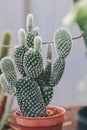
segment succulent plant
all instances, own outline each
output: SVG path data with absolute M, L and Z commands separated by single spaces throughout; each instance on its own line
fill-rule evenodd
M 72 40 L 71 36 L 69 32 L 66 28 L 59 28 L 61 29 L 55 31 L 54 36 L 54 41 L 56 50 L 58 54 L 58 56 L 56 59 L 55 63 L 52 63 L 52 48 L 51 44 L 48 44 L 47 47 L 47 58 L 45 67 L 44 68 L 43 62 L 43 58 L 41 54 L 42 42 L 42 40 L 38 32 L 39 29 L 32 29 L 34 28 L 33 21 L 33 15 L 29 14 L 27 18 L 27 23 L 26 28 L 27 32 L 22 29 L 19 30 L 18 33 L 20 45 L 15 49 L 14 54 L 14 61 L 6 57 L 1 60 L 1 69 L 7 83 L 11 89 L 12 90 L 16 89 L 16 94 L 19 106 L 20 106 L 21 115 L 27 117 L 42 117 L 47 116 L 47 112 L 46 107 L 50 102 L 53 96 L 54 91 L 54 87 L 58 84 L 63 74 L 65 66 L 65 60 L 68 55 L 70 52 L 72 44 Z M 21 75 L 20 78 L 17 78 L 15 69 L 14 64 L 18 69 Z M 35 31 L 37 34 L 36 36 L 34 33 Z M 0 79 L 2 77 L 1 75 Z M 10 68 L 10 73 L 9 71 Z
M 9 49 L 9 47 L 5 47 L 3 46 L 10 45 L 11 39 L 11 32 L 9 31 L 5 31 L 3 34 L 2 41 L 0 45 L 0 60 L 4 57 L 8 55 Z M 1 84 L 0 85 L 0 105 L 1 107 L 2 103 L 4 97 L 4 94 Z M 2 73 L 0 68 L 0 75 Z M 7 88 L 6 87 L 6 89 L 7 89 Z
M 5 96 L 5 92 L 9 92 L 11 94 L 15 92 L 14 88 L 13 90 L 12 88 L 8 83 L 6 79 L 5 78 L 4 74 L 2 74 L 1 68 L 0 70 L 0 75 L 1 73 L 0 78 L 0 130 L 4 127 L 5 124 L 11 110 L 11 109 L 13 102 L 14 97 L 13 95 L 10 102 L 7 106 L 7 97 Z M 4 57 L 8 55 L 9 55 L 9 49 L 10 47 L 9 46 L 11 42 L 11 32 L 9 31 L 5 31 L 3 34 L 2 40 L 0 46 L 0 60 Z M 8 68 L 9 64 L 8 66 L 6 61 L 5 65 L 7 66 L 5 66 L 7 69 L 8 71 Z M 10 66 L 13 67 L 13 66 L 14 65 Z M 11 69 L 10 67 L 9 71 Z M 10 77 L 11 79 L 11 76 Z

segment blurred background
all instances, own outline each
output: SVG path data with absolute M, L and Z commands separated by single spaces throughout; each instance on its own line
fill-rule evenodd
M 35 21 L 35 26 L 38 26 L 40 29 L 40 33 L 43 39 L 43 41 L 48 41 L 53 39 L 53 34 L 55 30 L 56 29 L 57 29 L 64 26 L 62 23 L 62 21 L 65 16 L 70 9 L 70 5 L 71 6 L 73 2 L 72 0 L 66 1 L 68 0 L 60 0 L 62 1 L 54 0 L 14 0 L 0 0 L 0 36 L 6 29 L 10 29 L 12 32 L 12 44 L 18 45 L 19 44 L 18 39 L 18 29 L 21 28 L 25 28 L 26 22 L 26 17 L 28 13 L 33 13 Z M 83 40 L 83 38 L 73 41 L 73 44 L 71 54 L 67 57 L 66 61 L 66 65 L 64 74 L 60 83 L 56 86 L 53 99 L 51 103 L 51 105 L 61 106 L 65 106 L 80 105 L 87 103 L 87 102 L 82 102 L 79 97 L 79 93 L 77 89 L 78 84 L 83 77 L 87 74 L 87 61 L 85 55 L 84 56 L 85 50 L 85 46 Z M 77 25 L 74 25 L 70 30 L 71 33 L 73 37 L 78 35 L 81 33 Z M 18 107 L 16 99 L 13 105 L 13 108 L 17 108 Z M 45 53 L 45 45 L 43 48 L 43 52 Z M 45 55 L 44 53 L 44 57 L 45 59 Z

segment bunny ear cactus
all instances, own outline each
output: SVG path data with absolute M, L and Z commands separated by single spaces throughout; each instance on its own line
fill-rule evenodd
M 73 24 L 77 23 L 77 24 L 82 31 L 84 32 L 84 37 L 83 35 L 84 39 L 86 48 L 87 48 L 87 0 L 74 0 L 74 4 L 72 9 L 64 19 L 63 21 L 64 25 L 70 28 L 72 25 L 73 27 Z
M 56 49 L 58 56 L 55 61 L 53 65 L 52 62 L 52 49 L 51 44 L 48 44 L 47 47 L 47 58 L 45 67 L 44 68 L 43 62 L 43 58 L 41 54 L 42 44 L 42 40 L 40 36 L 36 36 L 35 33 L 38 35 L 38 28 L 34 28 L 33 23 L 33 17 L 30 13 L 27 18 L 27 23 L 26 27 L 27 31 L 25 32 L 24 30 L 20 30 L 18 34 L 21 45 L 16 48 L 15 47 L 14 57 L 14 61 L 16 65 L 16 66 L 21 74 L 21 76 L 18 80 L 17 78 L 15 70 L 13 61 L 7 57 L 3 59 L 2 58 L 1 65 L 2 71 L 6 81 L 7 81 L 10 86 L 8 87 L 15 87 L 16 91 L 16 94 L 21 113 L 19 113 L 23 116 L 32 117 L 41 117 L 48 116 L 47 113 L 46 107 L 50 102 L 53 96 L 54 91 L 54 86 L 56 86 L 59 82 L 63 74 L 65 66 L 65 60 L 66 58 L 69 54 L 71 49 L 72 43 L 71 35 L 70 34 L 67 29 L 63 28 L 61 28 L 55 32 L 54 37 L 54 41 Z M 11 68 L 10 71 L 9 73 L 9 68 Z

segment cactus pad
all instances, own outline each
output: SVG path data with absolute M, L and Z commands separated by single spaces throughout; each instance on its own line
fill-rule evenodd
M 4 57 L 2 60 L 1 58 L 0 67 L 3 73 L 5 70 L 6 72 L 9 71 L 13 71 L 14 69 L 14 64 L 12 60 L 8 57 Z
M 29 49 L 24 45 L 20 46 L 19 46 L 15 49 L 14 54 L 14 60 L 17 67 L 19 71 L 22 75 L 26 75 L 23 64 L 23 59 L 25 52 Z
M 32 32 L 34 31 L 30 32 L 27 32 L 26 43 L 29 48 L 34 48 L 34 40 L 35 36 L 38 36 L 38 32 Z
M 60 30 L 56 30 L 54 37 L 55 42 L 56 44 L 57 52 L 60 57 L 64 58 L 68 55 L 69 55 L 71 49 L 72 43 L 71 35 L 70 34 L 67 29 L 63 28 L 58 29 Z
M 48 84 L 50 79 L 47 81 L 47 79 L 45 79 L 44 74 L 44 69 L 43 69 L 41 74 L 35 79 L 38 84 L 40 88 L 41 93 L 45 104 L 47 106 L 51 100 L 53 96 L 53 87 L 49 85 L 51 84 Z M 47 83 L 47 84 L 46 85 L 46 83 Z
M 8 83 L 13 87 L 14 87 L 16 82 L 17 82 L 17 79 L 15 71 L 7 71 L 9 72 L 4 72 L 5 77 Z
M 58 58 L 57 58 L 55 62 L 53 67 L 53 71 L 51 77 L 51 84 L 53 87 L 58 84 L 60 80 L 62 77 L 64 71 L 65 65 L 65 59 L 64 59 L 60 57 Z
M 11 32 L 9 31 L 5 31 L 3 35 L 2 42 L 1 40 L 0 53 L 0 59 L 1 59 L 9 54 L 9 47 L 7 48 L 2 46 L 9 46 L 11 42 Z
M 6 79 L 8 83 L 12 86 L 14 86 L 17 80 L 16 73 L 13 61 L 8 57 L 4 57 L 1 61 L 1 71 L 3 72 Z
M 26 35 L 25 30 L 21 28 L 22 29 L 19 29 L 18 33 L 19 41 L 20 45 L 25 45 L 26 43 Z
M 46 106 L 49 104 L 52 99 L 53 95 L 53 88 L 54 87 L 50 86 L 50 83 L 48 87 L 48 85 L 43 85 L 41 88 L 42 98 L 43 96 L 44 101 Z
M 49 44 L 47 50 L 47 58 L 45 70 L 44 75 L 45 80 L 45 84 L 48 84 L 49 86 L 49 82 L 51 77 L 52 65 L 52 51 L 51 44 Z
M 11 94 L 15 93 L 15 91 L 13 87 L 10 86 L 12 85 L 9 85 L 5 78 L 4 74 L 1 74 L 0 77 L 0 83 L 3 90 L 8 93 Z
M 26 43 L 29 48 L 34 48 L 34 40 L 35 36 L 38 36 L 39 35 L 39 31 L 38 33 L 39 29 L 37 28 L 33 29 L 34 23 L 34 19 L 32 14 L 30 14 L 27 16 L 27 20 L 26 23 L 27 21 L 26 26 L 27 31 L 26 38 Z
M 28 76 L 33 77 L 31 78 L 36 78 L 41 74 L 43 66 L 43 60 L 41 55 L 39 55 L 41 54 L 37 52 L 36 53 L 34 49 L 30 49 L 25 53 L 24 57 L 23 64 L 26 72 Z
M 43 99 L 42 98 L 41 93 L 36 83 L 30 79 L 29 79 L 26 77 L 20 79 L 19 80 L 16 85 L 17 93 L 16 92 L 18 100 L 18 101 L 21 111 L 21 112 L 23 116 L 32 117 L 41 117 L 46 116 L 46 111 Z

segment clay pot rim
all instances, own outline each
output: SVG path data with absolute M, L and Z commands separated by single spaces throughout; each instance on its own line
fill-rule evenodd
M 44 117 L 25 117 L 18 114 L 19 112 L 20 114 L 20 110 L 17 109 L 14 113 L 15 116 L 20 118 L 23 119 L 37 120 L 40 120 L 38 119 L 42 120 L 47 119 L 51 119 L 59 117 L 63 115 L 66 111 L 63 107 L 51 106 L 47 106 L 46 108 L 51 110 L 52 109 L 60 109 L 62 112 L 60 114 L 56 114 L 52 116 Z

